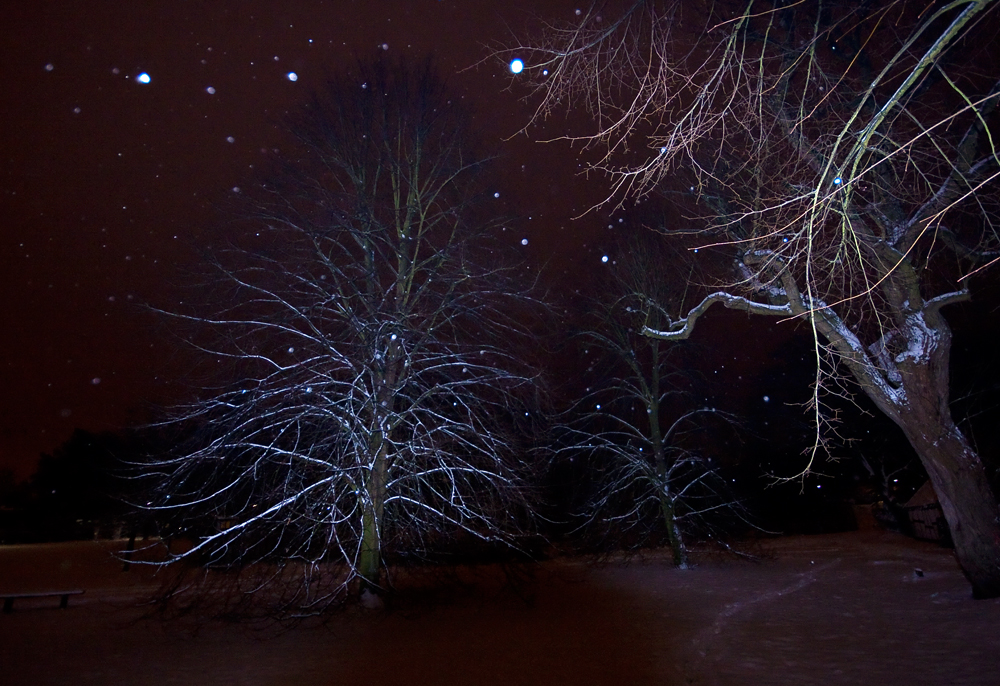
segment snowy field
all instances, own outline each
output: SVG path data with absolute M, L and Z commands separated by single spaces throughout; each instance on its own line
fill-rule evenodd
M 536 571 L 528 603 L 488 582 L 481 591 L 456 595 L 446 604 L 375 614 L 345 613 L 320 626 L 256 632 L 237 624 L 173 622 L 145 618 L 137 603 L 158 584 L 146 569 L 125 573 L 109 554 L 114 544 L 90 542 L 0 547 L 0 592 L 84 587 L 86 595 L 71 598 L 68 610 L 58 610 L 58 600 L 19 601 L 13 613 L 0 615 L 0 683 L 10 686 L 49 684 L 308 686 L 350 684 L 555 684 L 580 685 L 877 684 L 891 685 L 1000 684 L 1000 600 L 974 601 L 949 551 L 884 532 L 782 538 L 765 544 L 759 564 L 706 558 L 692 570 L 673 570 L 666 555 L 596 567 L 575 561 L 548 562 Z

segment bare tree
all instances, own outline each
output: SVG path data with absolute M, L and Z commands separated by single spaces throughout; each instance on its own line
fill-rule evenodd
M 430 68 L 375 62 L 335 78 L 292 124 L 299 156 L 252 197 L 247 247 L 234 248 L 215 258 L 209 305 L 168 312 L 174 321 L 191 323 L 191 340 L 210 360 L 224 364 L 228 372 L 172 421 L 197 428 L 177 453 L 144 466 L 156 478 L 160 499 L 149 506 L 172 522 L 175 537 L 195 539 L 170 557 L 231 569 L 274 568 L 274 579 L 288 581 L 289 569 L 297 570 L 295 593 L 284 597 L 301 611 L 317 610 L 354 592 L 378 594 L 385 586 L 385 555 L 426 556 L 457 538 L 514 546 L 530 515 L 530 498 L 519 426 L 537 389 L 535 373 L 517 357 L 514 344 L 536 304 L 489 237 L 496 224 L 482 209 L 482 168 L 487 161 L 470 144 L 467 118 Z
M 882 3 L 766 2 L 685 3 L 638 1 L 612 15 L 598 4 L 573 24 L 550 25 L 532 45 L 516 49 L 540 99 L 535 122 L 567 107 L 586 107 L 597 126 L 579 138 L 589 149 L 591 168 L 609 173 L 614 189 L 605 202 L 618 203 L 662 192 L 673 198 L 688 218 L 666 233 L 691 233 L 730 256 L 732 267 L 692 310 L 646 332 L 665 340 L 689 337 L 699 317 L 715 302 L 750 313 L 808 321 L 815 339 L 816 377 L 811 408 L 818 435 L 800 477 L 812 470 L 823 448 L 823 389 L 836 391 L 837 375 L 849 376 L 903 430 L 929 474 L 951 529 L 958 560 L 978 597 L 1000 596 L 1000 527 L 996 503 L 979 456 L 952 419 L 949 401 L 949 363 L 952 335 L 942 309 L 970 298 L 970 284 L 1000 257 L 997 230 L 1000 164 L 997 148 L 997 3 L 992 0 L 967 0 L 931 5 L 901 1 Z
M 689 560 L 685 539 L 688 535 L 724 543 L 729 523 L 749 524 L 746 510 L 722 476 L 721 464 L 712 457 L 708 433 L 728 433 L 735 438 L 736 420 L 726 412 L 694 402 L 693 389 L 697 382 L 676 361 L 678 346 L 643 334 L 643 328 L 667 316 L 666 304 L 679 303 L 685 290 L 683 283 L 657 273 L 656 247 L 634 235 L 611 266 L 608 281 L 602 285 L 602 300 L 593 309 L 597 314 L 592 329 L 584 334 L 585 345 L 595 348 L 601 371 L 590 392 L 567 413 L 572 419 L 561 426 L 562 440 L 558 453 L 586 459 L 594 488 L 584 507 L 584 528 L 610 528 L 617 538 L 641 545 L 663 540 L 664 532 L 676 566 L 686 568 Z

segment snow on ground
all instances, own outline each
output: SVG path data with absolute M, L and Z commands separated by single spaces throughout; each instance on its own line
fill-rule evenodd
M 61 611 L 55 598 L 16 604 L 14 613 L 0 615 L 0 684 L 206 685 L 488 684 L 656 684 L 660 685 L 807 684 L 1000 684 L 1000 600 L 974 601 L 950 551 L 881 531 L 779 539 L 763 543 L 759 564 L 705 557 L 694 570 L 673 570 L 667 554 L 595 567 L 571 559 L 548 563 L 537 569 L 529 603 L 488 583 L 479 594 L 459 594 L 444 605 L 370 614 L 354 612 L 337 616 L 324 625 L 261 633 L 236 624 L 211 623 L 192 630 L 191 624 L 147 619 L 135 603 L 157 585 L 147 568 L 127 572 L 108 554 L 113 544 L 81 543 L 0 547 L 0 591 L 80 587 L 88 591 Z

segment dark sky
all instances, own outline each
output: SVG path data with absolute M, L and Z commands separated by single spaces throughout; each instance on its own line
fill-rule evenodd
M 51 451 L 77 427 L 93 430 L 116 429 L 142 417 L 147 403 L 174 400 L 179 392 L 170 379 L 171 342 L 164 339 L 140 304 L 161 302 L 201 246 L 224 224 L 217 210 L 234 187 L 253 182 L 255 171 L 282 155 L 281 115 L 298 107 L 328 74 L 377 51 L 421 57 L 432 52 L 455 90 L 470 102 L 484 131 L 497 140 L 505 171 L 497 212 L 522 216 L 510 238 L 535 263 L 582 279 L 601 267 L 595 244 L 609 218 L 570 219 L 596 201 L 601 187 L 573 175 L 577 165 L 565 150 L 514 136 L 530 114 L 503 63 L 489 57 L 487 45 L 506 42 L 534 16 L 569 19 L 580 3 L 558 0 L 469 0 L 241 2 L 169 0 L 120 3 L 62 0 L 36 0 L 0 5 L 0 64 L 5 76 L 0 103 L 0 237 L 1 347 L 0 466 L 25 477 L 41 452 Z
M 288 2 L 202 0 L 117 3 L 65 0 L 0 3 L 0 65 L 5 77 L 0 96 L 0 294 L 0 467 L 27 477 L 41 453 L 52 451 L 78 427 L 93 431 L 115 430 L 145 419 L 149 406 L 183 399 L 185 390 L 177 377 L 176 346 L 143 304 L 165 307 L 202 248 L 222 238 L 228 218 L 220 212 L 238 187 L 252 184 L 259 173 L 280 160 L 285 139 L 280 119 L 300 107 L 327 76 L 373 54 L 433 56 L 455 92 L 470 104 L 482 133 L 502 154 L 497 214 L 520 217 L 510 225 L 510 240 L 545 277 L 547 285 L 565 294 L 592 281 L 605 266 L 600 259 L 622 226 L 615 217 L 594 213 L 573 220 L 606 196 L 604 181 L 579 177 L 579 162 L 567 145 L 533 142 L 569 130 L 560 119 L 529 136 L 517 134 L 532 114 L 523 87 L 488 47 L 511 43 L 538 19 L 573 19 L 580 0 L 301 0 Z M 803 376 L 767 362 L 796 324 L 777 324 L 720 310 L 707 318 L 695 337 L 713 344 L 712 376 L 745 404 L 769 402 L 769 409 L 808 399 L 808 382 L 782 388 L 782 379 Z

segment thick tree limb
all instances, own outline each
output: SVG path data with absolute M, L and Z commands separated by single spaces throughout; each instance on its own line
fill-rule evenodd
M 712 304 L 720 301 L 726 308 L 743 311 L 749 314 L 758 314 L 776 316 L 789 316 L 793 314 L 791 307 L 787 304 L 781 305 L 774 305 L 756 302 L 741 296 L 737 296 L 724 292 L 716 292 L 707 296 L 682 319 L 672 322 L 667 330 L 659 330 L 644 326 L 642 330 L 643 335 L 664 340 L 678 340 L 687 339 L 693 331 L 698 318 L 705 313 Z

